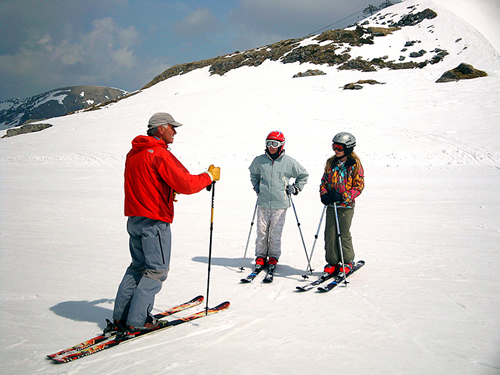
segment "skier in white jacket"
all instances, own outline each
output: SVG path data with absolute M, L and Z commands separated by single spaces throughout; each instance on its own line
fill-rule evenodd
M 273 131 L 267 136 L 265 153 L 255 158 L 249 167 L 251 183 L 258 196 L 257 203 L 257 233 L 255 255 L 256 253 L 256 269 L 264 267 L 265 263 L 276 266 L 281 254 L 281 238 L 287 210 L 290 206 L 290 194 L 297 195 L 303 188 L 307 181 L 309 174 L 296 160 L 285 154 L 284 148 L 285 140 L 284 134 L 278 131 Z M 290 178 L 295 178 L 294 184 L 290 184 Z

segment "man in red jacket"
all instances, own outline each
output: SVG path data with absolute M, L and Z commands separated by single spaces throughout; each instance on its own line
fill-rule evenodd
M 127 229 L 130 236 L 129 245 L 132 261 L 125 274 L 118 289 L 113 314 L 113 323 L 108 325 L 105 331 L 124 330 L 128 333 L 152 327 L 157 323 L 151 314 L 153 308 L 155 295 L 161 290 L 162 283 L 166 280 L 169 268 L 171 249 L 171 238 L 170 227 L 174 214 L 173 200 L 175 193 L 186 194 L 197 193 L 220 178 L 220 168 L 211 165 L 206 172 L 193 176 L 168 149 L 168 145 L 173 143 L 177 128 L 182 125 L 174 120 L 169 113 L 160 112 L 154 114 L 149 120 L 147 136 L 137 136 L 132 142 L 132 149 L 127 155 L 125 167 L 125 215 L 128 216 Z

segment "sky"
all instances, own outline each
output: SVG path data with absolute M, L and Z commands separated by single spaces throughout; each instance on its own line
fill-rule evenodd
M 170 1 L 158 0 L 131 1 L 127 0 L 82 0 L 78 1 L 56 0 L 1 0 L 0 6 L 0 101 L 16 97 L 23 98 L 61 87 L 81 85 L 109 86 L 131 91 L 139 89 L 156 76 L 173 65 L 201 60 L 226 54 L 239 50 L 246 50 L 290 38 L 302 37 L 331 28 L 341 28 L 364 18 L 363 11 L 369 4 L 379 5 L 385 0 L 221 0 L 217 1 L 199 0 Z

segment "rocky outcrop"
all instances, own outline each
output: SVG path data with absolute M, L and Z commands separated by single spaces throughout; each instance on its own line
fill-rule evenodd
M 426 19 L 432 19 L 437 17 L 437 13 L 432 10 L 428 8 L 423 11 L 419 12 L 415 14 L 411 13 L 403 16 L 398 22 L 392 23 L 389 25 L 392 27 L 397 27 L 414 26 Z
M 293 78 L 306 77 L 322 75 L 326 75 L 326 73 L 318 69 L 310 69 L 305 72 L 300 72 L 294 75 Z
M 445 72 L 436 82 L 437 83 L 458 81 L 464 79 L 470 79 L 488 76 L 486 72 L 476 69 L 471 65 L 462 62 L 459 66 L 454 69 Z
M 360 80 L 354 83 L 349 83 L 345 85 L 344 85 L 343 89 L 346 90 L 359 90 L 363 88 L 362 84 L 368 84 L 372 85 L 379 84 L 384 84 L 386 83 L 382 83 L 375 80 Z
M 5 135 L 1 138 L 5 138 L 27 133 L 36 132 L 43 130 L 47 128 L 52 127 L 52 125 L 50 124 L 38 123 L 40 124 L 27 124 L 16 128 L 12 128 L 7 130 Z

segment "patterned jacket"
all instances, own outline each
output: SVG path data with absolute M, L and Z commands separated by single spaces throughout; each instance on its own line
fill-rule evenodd
M 356 164 L 355 160 L 349 157 L 345 163 L 343 163 L 338 160 L 335 161 L 333 167 L 323 174 L 320 187 L 320 195 L 330 192 L 334 190 L 342 194 L 344 201 L 338 205 L 341 207 L 352 208 L 355 206 L 355 199 L 360 195 L 364 188 L 364 171 L 362 165 L 359 165 L 359 169 L 357 174 L 353 175 L 354 168 Z

